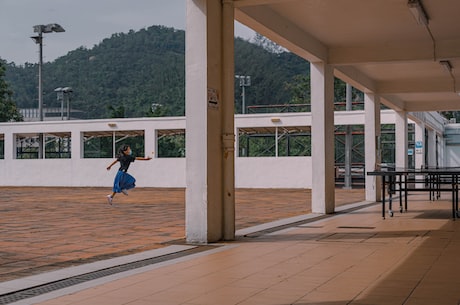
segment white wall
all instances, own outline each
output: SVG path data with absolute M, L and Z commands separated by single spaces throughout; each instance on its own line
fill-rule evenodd
M 89 186 L 104 187 L 111 186 L 119 165 L 114 166 L 110 172 L 105 168 L 115 159 L 111 158 L 81 158 L 81 136 L 83 132 L 129 130 L 145 130 L 145 155 L 150 155 L 155 149 L 155 130 L 162 129 L 185 129 L 185 118 L 147 118 L 137 119 L 97 120 L 45 122 L 32 122 L 4 123 L 0 124 L 0 134 L 4 134 L 5 142 L 5 159 L 0 160 L 0 185 L 5 186 Z M 72 133 L 72 154 L 71 159 L 16 159 L 14 144 L 14 135 L 19 134 L 37 133 L 38 132 L 48 133 L 63 132 Z M 130 167 L 129 172 L 135 176 L 139 187 L 185 187 L 185 158 L 155 158 L 149 161 L 135 161 Z M 111 127 L 112 123 L 116 123 L 116 127 Z
M 273 157 L 253 158 L 248 157 L 244 158 L 237 158 L 235 165 L 236 178 L 235 187 L 240 188 L 311 188 L 312 183 L 311 174 L 311 157 Z

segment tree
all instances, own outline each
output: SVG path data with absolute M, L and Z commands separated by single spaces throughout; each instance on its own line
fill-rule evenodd
M 5 74 L 5 62 L 0 59 L 0 122 L 17 121 L 22 121 L 23 119 L 20 113 L 12 99 L 13 92 L 9 88 L 8 83 L 4 80 Z
M 253 39 L 254 44 L 259 46 L 272 53 L 277 54 L 282 53 L 287 51 L 286 49 L 281 46 L 270 40 L 264 36 L 258 33 L 257 32 L 255 36 Z
M 125 118 L 125 107 L 122 105 L 115 107 L 111 105 L 107 107 L 110 112 L 110 118 Z
M 310 104 L 311 100 L 310 89 L 310 74 L 300 74 L 293 77 L 291 82 L 285 82 L 285 88 L 291 92 L 291 98 L 290 103 L 295 104 Z

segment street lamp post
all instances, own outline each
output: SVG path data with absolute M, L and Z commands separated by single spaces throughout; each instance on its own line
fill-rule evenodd
M 40 25 L 34 25 L 34 31 L 38 35 L 30 37 L 35 41 L 35 43 L 39 45 L 39 59 L 38 76 L 39 80 L 38 89 L 39 109 L 39 113 L 40 121 L 43 121 L 44 117 L 43 116 L 43 82 L 42 77 L 43 55 L 43 33 L 60 32 L 66 32 L 59 24 L 53 23 L 54 24 Z
M 245 87 L 247 87 L 251 86 L 251 76 L 237 75 L 235 75 L 235 78 L 239 79 L 239 86 L 242 87 L 242 114 L 245 114 L 246 103 L 245 102 Z
M 37 25 L 33 26 L 34 31 L 38 35 L 30 37 L 35 41 L 35 43 L 39 45 L 39 55 L 38 78 L 38 84 L 39 120 L 43 121 L 44 118 L 43 113 L 43 83 L 42 76 L 43 54 L 43 33 L 60 32 L 66 32 L 59 24 L 53 23 L 54 24 L 41 25 Z M 43 158 L 43 135 L 41 132 L 39 135 L 39 152 L 38 156 L 40 159 Z
M 70 103 L 71 95 L 73 91 L 74 90 L 70 87 L 65 87 L 61 90 L 63 90 L 64 96 L 66 98 L 67 104 L 67 120 L 70 120 Z
M 66 100 L 67 104 L 67 120 L 70 120 L 70 95 L 73 91 L 74 90 L 70 87 L 65 87 L 63 88 L 59 87 L 54 90 L 57 94 L 57 100 L 61 102 L 61 120 L 64 120 L 64 103 Z
M 61 120 L 63 120 L 64 106 L 63 108 L 64 102 L 64 97 L 63 88 L 59 87 L 54 90 L 57 94 L 57 101 L 61 103 Z

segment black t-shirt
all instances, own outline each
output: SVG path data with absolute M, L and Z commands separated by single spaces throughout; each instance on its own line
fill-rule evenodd
M 120 163 L 120 169 L 118 170 L 125 171 L 125 173 L 128 169 L 130 165 L 130 163 L 135 161 L 135 157 L 131 155 L 124 155 L 117 158 L 117 159 Z

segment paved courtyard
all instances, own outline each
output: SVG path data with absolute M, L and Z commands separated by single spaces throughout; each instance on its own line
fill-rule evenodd
M 115 206 L 108 206 L 105 196 L 111 190 L 104 188 L 0 187 L 1 192 L 0 205 L 0 282 L 6 281 L 71 266 L 163 247 L 166 243 L 185 239 L 185 189 L 136 188 L 127 197 L 121 194 L 114 198 Z M 241 229 L 281 219 L 309 213 L 311 204 L 311 190 L 299 189 L 238 189 L 236 193 L 236 228 Z M 364 189 L 347 190 L 336 189 L 336 206 L 364 200 Z

